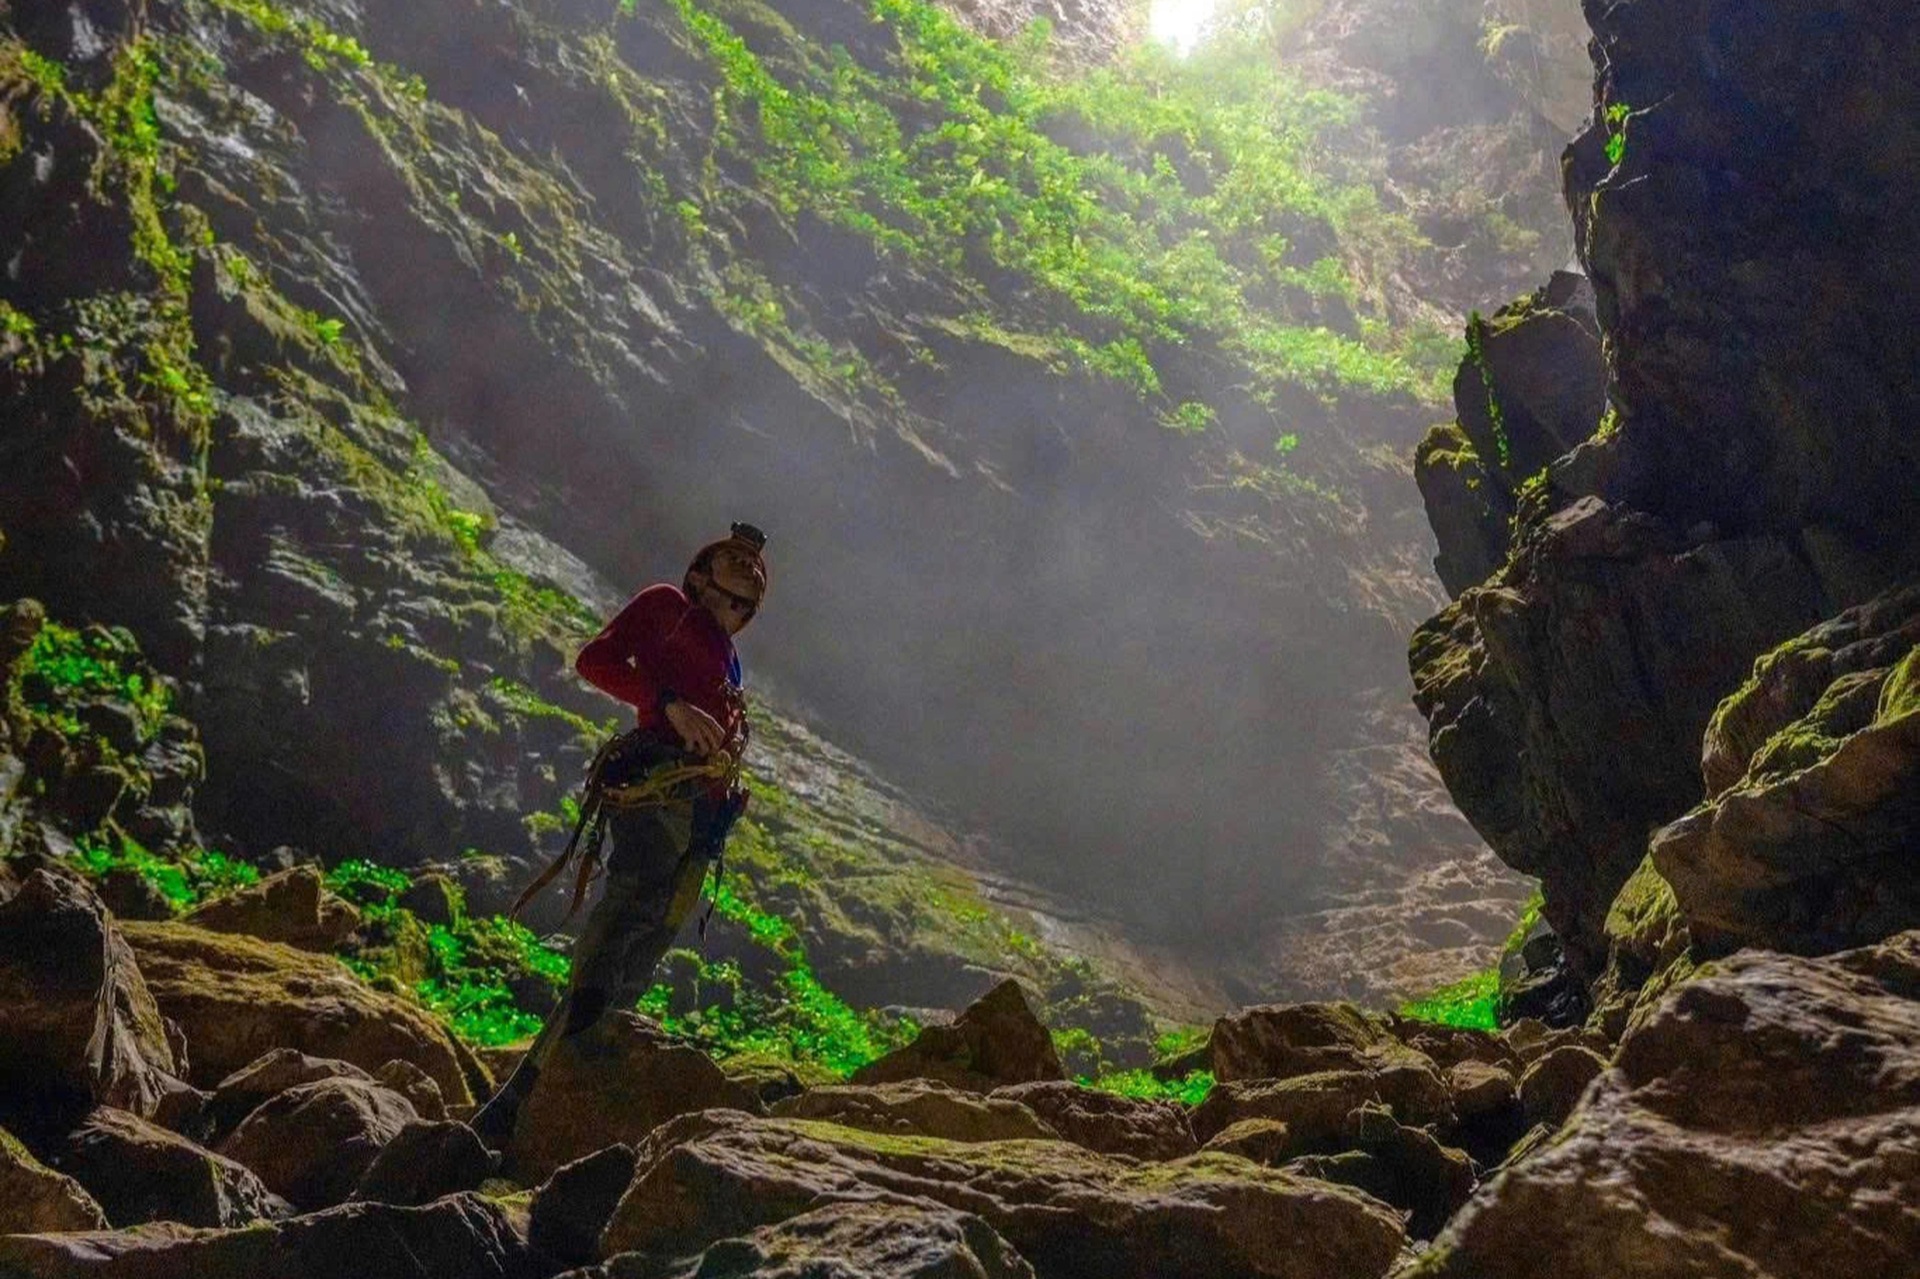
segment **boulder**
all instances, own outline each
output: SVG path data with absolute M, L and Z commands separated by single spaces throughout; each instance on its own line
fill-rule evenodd
M 1920 923 L 1920 875 L 1912 855 L 1913 832 L 1920 827 L 1920 586 L 1909 586 L 1847 611 L 1759 659 L 1749 682 L 1720 706 L 1706 734 L 1705 765 L 1709 799 L 1655 834 L 1650 859 L 1671 890 L 1692 940 L 1712 955 L 1749 945 L 1816 954 L 1874 942 Z
M 1217 1081 L 1276 1079 L 1324 1071 L 1366 1069 L 1382 1054 L 1410 1052 L 1393 1037 L 1386 1019 L 1347 1003 L 1304 1003 L 1247 1007 L 1216 1020 L 1209 1042 L 1212 1071 Z
M 459 1122 L 419 1120 L 406 1123 L 379 1151 L 353 1188 L 351 1198 L 393 1204 L 422 1204 L 449 1193 L 478 1189 L 497 1166 L 499 1158 L 486 1148 L 472 1129 Z
M 360 913 L 352 904 L 325 889 L 320 869 L 311 865 L 297 865 L 209 901 L 185 916 L 184 922 L 213 931 L 242 934 L 304 950 L 323 953 L 333 951 L 360 925 Z
M 503 1279 L 531 1279 L 545 1272 L 526 1244 L 521 1220 L 512 1208 L 474 1194 L 461 1193 L 416 1208 L 356 1202 L 325 1211 L 234 1230 L 197 1229 L 162 1222 L 121 1231 L 60 1234 L 21 1234 L 0 1238 L 0 1275 L 24 1274 L 39 1279 L 110 1279 L 130 1275 L 143 1279 L 337 1279 L 341 1276 L 499 1276 Z
M 1096 1152 L 1157 1160 L 1170 1159 L 1197 1152 L 1198 1147 L 1183 1107 L 1173 1102 L 1132 1098 L 1064 1081 L 1039 1081 L 996 1088 L 989 1099 L 1005 1099 L 1027 1107 L 1064 1139 Z
M 1463 1209 L 1412 1273 L 1426 1279 L 1504 1279 L 1549 1274 L 1568 1279 L 1627 1279 L 1684 1274 L 1709 1279 L 1776 1275 L 1904 1275 L 1920 1252 L 1920 1186 L 1913 1154 L 1920 1129 L 1920 932 L 1909 931 L 1880 945 L 1817 959 L 1750 951 L 1716 963 L 1663 997 L 1624 1038 L 1613 1065 L 1555 1138 L 1517 1159 Z
M 335 1077 L 287 1089 L 258 1106 L 220 1146 L 220 1152 L 249 1166 L 273 1190 L 306 1212 L 343 1202 L 386 1144 L 418 1117 L 406 1099 L 384 1087 L 358 1079 Z
M 39 870 L 28 876 L 12 899 L 0 904 L 0 1098 L 26 1104 L 43 1117 L 50 1108 L 84 1110 L 97 1102 L 151 1117 L 167 1093 L 178 1088 L 175 1057 L 158 1007 L 132 951 L 99 901 L 80 881 Z
M 192 1082 L 209 1088 L 272 1049 L 286 1046 L 315 1056 L 345 1060 L 371 1073 L 396 1057 L 412 1062 L 434 1079 L 448 1105 L 473 1103 L 469 1079 L 484 1080 L 484 1068 L 452 1038 L 444 1025 L 416 1003 L 372 990 L 335 959 L 240 935 L 220 933 L 178 923 L 129 923 L 123 927 L 162 1012 L 180 1023 L 193 1047 Z
M 451 926 L 463 910 L 463 897 L 460 887 L 451 877 L 439 872 L 429 872 L 416 877 L 398 898 L 398 904 L 409 910 L 425 923 Z
M 1476 1060 L 1465 1060 L 1447 1069 L 1445 1079 L 1454 1112 L 1462 1123 L 1511 1108 L 1518 1098 L 1515 1076 L 1507 1068 Z
M 1285 1121 L 1269 1118 L 1237 1119 L 1207 1139 L 1204 1150 L 1235 1155 L 1266 1166 L 1278 1167 L 1297 1155 L 1300 1147 L 1295 1143 L 1291 1130 Z
M 1520 1096 L 1527 1123 L 1557 1127 L 1571 1114 L 1588 1085 L 1606 1069 L 1606 1059 L 1585 1046 L 1567 1044 L 1556 1048 L 1535 1060 L 1522 1076 L 1519 1085 Z
M 1288 1170 L 1355 1186 L 1409 1213 L 1407 1231 L 1415 1239 L 1430 1239 L 1467 1200 L 1476 1184 L 1470 1159 L 1465 1151 L 1443 1146 L 1425 1130 L 1400 1124 L 1384 1108 L 1366 1105 L 1348 1114 L 1344 1141 L 1350 1151 L 1335 1156 L 1306 1156 L 1287 1165 Z
M 445 1101 L 437 1083 L 422 1069 L 412 1062 L 397 1058 L 384 1064 L 374 1075 L 375 1080 L 406 1097 L 423 1119 L 440 1120 L 448 1118 Z
M 543 1179 L 562 1165 L 615 1142 L 636 1143 L 656 1126 L 677 1115 L 714 1107 L 759 1110 L 758 1099 L 727 1077 L 705 1053 L 663 1033 L 652 1023 L 631 1012 L 606 1013 L 592 1031 L 564 1041 L 550 1057 L 520 1109 L 515 1130 L 505 1154 L 507 1173 L 526 1185 Z
M 1427 1057 L 1443 1072 L 1462 1062 L 1471 1061 L 1505 1067 L 1516 1072 L 1522 1065 L 1515 1050 L 1496 1033 L 1479 1029 L 1449 1026 L 1398 1017 L 1390 1017 L 1395 1034 L 1405 1045 Z
M 851 1279 L 1033 1279 L 1035 1271 L 1004 1238 L 977 1215 L 934 1205 L 892 1202 L 838 1204 L 803 1213 L 716 1243 L 681 1264 L 664 1267 L 638 1253 L 623 1254 L 583 1274 L 610 1279 L 694 1279 L 719 1275 L 750 1275 L 758 1279 L 806 1279 L 828 1275 Z
M 310 1056 L 291 1048 L 275 1048 L 219 1081 L 205 1107 L 210 1131 L 218 1138 L 226 1136 L 261 1103 L 292 1087 L 338 1077 L 372 1081 L 374 1076 L 349 1062 Z
M 146 876 L 131 868 L 122 866 L 113 868 L 98 883 L 96 891 L 101 903 L 116 920 L 169 920 L 178 912 L 172 901 Z
M 106 1230 L 109 1222 L 102 1208 L 74 1178 L 44 1166 L 11 1134 L 0 1128 L 0 1236 L 16 1233 Z
M 128 1112 L 100 1106 L 63 1141 L 57 1159 L 58 1167 L 81 1183 L 105 1212 L 111 1226 L 124 1227 L 151 1221 L 171 1221 L 193 1226 L 230 1227 L 291 1214 L 291 1205 L 270 1191 L 251 1169 Z
M 903 1133 L 965 1142 L 1019 1139 L 1058 1139 L 1062 1135 L 1023 1104 L 1005 1098 L 985 1097 L 929 1079 L 908 1079 L 890 1083 L 818 1087 L 776 1103 L 768 1109 L 771 1115 L 801 1119 L 821 1120 L 880 1133 Z
M 968 1006 L 950 1024 L 926 1026 L 911 1044 L 856 1070 L 850 1080 L 857 1084 L 882 1083 L 913 1078 L 932 1078 L 974 1092 L 990 1092 L 999 1085 L 1065 1078 L 1048 1030 L 1035 1017 L 1016 980 L 1006 979 Z
M 639 1146 L 637 1175 L 601 1238 L 602 1251 L 693 1254 L 719 1241 L 835 1204 L 886 1202 L 924 1207 L 929 1201 L 977 1215 L 1041 1272 L 1061 1279 L 1241 1275 L 1376 1279 L 1398 1253 L 1404 1236 L 1395 1214 L 1361 1194 L 1260 1167 L 1235 1156 L 1204 1153 L 1153 1165 L 1091 1152 L 1066 1142 L 1034 1141 L 961 1143 L 931 1138 L 875 1134 L 824 1123 L 714 1110 L 674 1119 Z
M 1347 1113 L 1371 1101 L 1388 1106 L 1404 1124 L 1452 1126 L 1451 1101 L 1445 1084 L 1432 1068 L 1408 1065 L 1376 1071 L 1329 1071 L 1280 1079 L 1235 1081 L 1217 1085 L 1189 1116 L 1194 1135 L 1204 1143 L 1240 1119 L 1272 1118 L 1288 1125 L 1293 1154 L 1327 1152 L 1338 1149 Z
M 530 1212 L 529 1237 L 535 1248 L 567 1264 L 584 1265 L 598 1258 L 598 1239 L 631 1183 L 636 1165 L 636 1153 L 630 1145 L 616 1144 L 582 1157 L 557 1169 L 534 1193 Z

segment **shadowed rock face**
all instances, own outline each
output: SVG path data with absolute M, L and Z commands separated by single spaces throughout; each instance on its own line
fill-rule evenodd
M 1908 509 L 1920 475 L 1920 445 L 1911 428 L 1920 393 L 1910 374 L 1920 333 L 1920 302 L 1880 283 L 1908 273 L 1920 239 L 1914 202 L 1897 195 L 1911 179 L 1920 41 L 1902 17 L 1868 4 L 1821 3 L 1784 12 L 1712 0 L 1665 4 L 1632 1 L 1588 9 L 1598 38 L 1600 118 L 1567 152 L 1567 190 L 1608 353 L 1608 429 L 1547 468 L 1535 505 L 1521 509 L 1510 560 L 1414 636 L 1411 663 L 1436 762 L 1463 811 L 1507 863 L 1544 880 L 1547 913 L 1577 970 L 1591 978 L 1605 962 L 1604 918 L 1616 892 L 1645 855 L 1647 830 L 1680 817 L 1702 799 L 1697 747 L 1716 707 L 1774 645 L 1912 575 L 1920 562 Z
M 1711 1279 L 1758 1274 L 1903 1275 L 1920 1249 L 1920 1197 L 1912 1157 L 1920 1126 L 1920 935 L 1910 931 L 1878 946 L 1811 960 L 1758 951 L 1739 954 L 1667 996 L 1623 1042 L 1616 1058 L 1554 1143 L 1518 1160 L 1470 1203 L 1411 1274 L 1422 1279 L 1506 1279 L 1551 1274 L 1581 1279 L 1693 1275 Z
M 159 1007 L 135 963 L 132 950 L 92 892 L 76 879 L 42 870 L 29 876 L 12 898 L 0 904 L 0 1103 L 35 1121 L 50 1119 L 54 1111 L 103 1103 L 144 1116 L 153 1116 L 167 1093 L 178 1089 L 176 1063 Z

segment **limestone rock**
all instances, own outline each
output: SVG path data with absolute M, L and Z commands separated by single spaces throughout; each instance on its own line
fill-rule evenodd
M 1266 1166 L 1279 1166 L 1298 1155 L 1302 1143 L 1296 1143 L 1286 1121 L 1270 1118 L 1249 1118 L 1235 1120 L 1208 1138 L 1204 1150 L 1238 1156 Z
M 1396 1015 L 1390 1018 L 1396 1036 L 1410 1048 L 1425 1056 L 1444 1072 L 1461 1063 L 1471 1061 L 1517 1069 L 1522 1065 L 1514 1048 L 1496 1033 L 1472 1028 L 1449 1026 L 1400 1018 Z
M 1016 1102 L 1032 1110 L 1062 1138 L 1096 1152 L 1154 1160 L 1170 1159 L 1197 1152 L 1198 1147 L 1183 1107 L 1173 1102 L 1136 1099 L 1064 1081 L 1039 1081 L 996 1088 L 989 1098 Z
M 355 1184 L 351 1198 L 400 1205 L 422 1204 L 449 1193 L 477 1189 L 496 1168 L 499 1159 L 487 1150 L 473 1130 L 459 1122 L 419 1120 L 407 1122 L 379 1151 Z
M 1362 1195 L 1254 1165 L 1235 1156 L 1204 1153 L 1154 1165 L 1096 1154 L 1065 1142 L 1030 1141 L 970 1143 L 874 1134 L 808 1120 L 768 1119 L 718 1110 L 673 1119 L 640 1146 L 637 1175 L 600 1240 L 607 1255 L 633 1250 L 691 1255 L 721 1240 L 837 1203 L 880 1201 L 924 1205 L 928 1200 L 980 1216 L 1040 1272 L 1051 1276 L 1173 1279 L 1224 1274 L 1334 1278 L 1380 1275 L 1401 1247 L 1401 1225 L 1390 1211 Z
M 448 1104 L 472 1104 L 468 1073 L 479 1079 L 481 1067 L 457 1045 L 445 1027 L 417 1004 L 371 990 L 334 959 L 243 936 L 213 932 L 177 923 L 130 923 L 123 927 L 162 1012 L 180 1023 L 193 1047 L 192 1082 L 208 1088 L 275 1048 L 288 1047 L 319 1057 L 336 1058 L 373 1072 L 395 1057 L 413 1062 L 434 1079 Z
M 856 1084 L 881 1083 L 923 1076 L 977 1092 L 989 1092 L 999 1085 L 1065 1078 L 1048 1030 L 1036 1019 L 1017 982 L 1008 978 L 967 1007 L 951 1024 L 926 1026 L 913 1043 L 858 1069 L 850 1080 Z
M 1612 1067 L 1555 1139 L 1517 1160 L 1470 1202 L 1411 1273 L 1425 1279 L 1505 1279 L 1548 1274 L 1570 1279 L 1627 1279 L 1684 1274 L 1709 1279 L 1775 1275 L 1901 1275 L 1920 1254 L 1920 1188 L 1912 1155 L 1920 1128 L 1920 933 L 1910 931 L 1880 945 L 1815 960 L 1753 950 L 1716 963 L 1662 998 L 1626 1037 Z
M 256 1107 L 270 1098 L 293 1087 L 338 1077 L 372 1081 L 374 1076 L 349 1062 L 310 1056 L 292 1048 L 275 1048 L 217 1082 L 206 1107 L 211 1131 L 219 1137 L 227 1136 Z
M 1247 1007 L 1216 1020 L 1209 1042 L 1213 1072 L 1217 1081 L 1272 1079 L 1330 1070 L 1349 1070 L 1367 1067 L 1382 1054 L 1395 1050 L 1406 1051 L 1394 1038 L 1385 1019 L 1345 1003 L 1304 1003 Z
M 107 1218 L 100 1206 L 74 1178 L 44 1166 L 11 1134 L 0 1128 L 0 1236 L 16 1233 L 103 1230 L 109 1227 Z
M 290 1088 L 258 1106 L 220 1146 L 220 1152 L 254 1169 L 269 1187 L 305 1211 L 343 1203 L 381 1150 L 418 1116 L 406 1099 L 384 1087 L 357 1079 L 334 1077 Z
M 184 922 L 213 931 L 242 934 L 322 954 L 334 950 L 360 924 L 360 912 L 347 901 L 324 889 L 322 875 L 318 867 L 303 864 L 272 874 L 254 884 L 213 899 L 186 915 Z
M 630 1012 L 606 1013 L 592 1031 L 564 1042 L 548 1061 L 519 1112 L 517 1126 L 505 1155 L 507 1172 L 523 1183 L 540 1181 L 564 1164 L 615 1142 L 637 1143 L 655 1126 L 675 1116 L 716 1106 L 758 1110 L 758 1100 L 726 1076 L 705 1053 L 667 1036 L 648 1021 Z
M 1606 1069 L 1606 1059 L 1589 1048 L 1568 1044 L 1556 1048 L 1535 1060 L 1521 1077 L 1519 1088 L 1527 1123 L 1557 1126 L 1571 1114 L 1588 1084 Z
M 1517 1099 L 1516 1082 L 1513 1074 L 1506 1068 L 1475 1060 L 1465 1060 L 1447 1069 L 1445 1079 L 1455 1114 L 1463 1122 L 1502 1110 L 1512 1105 Z
M 27 877 L 16 894 L 0 906 L 0 1096 L 16 1100 L 40 1099 L 40 1105 L 85 1108 L 99 1102 L 150 1117 L 177 1083 L 171 1077 L 176 1065 L 159 1007 L 122 933 L 90 891 L 76 880 L 38 871 Z
M 59 1167 L 84 1185 L 116 1228 L 162 1220 L 203 1227 L 231 1227 L 291 1214 L 291 1205 L 270 1191 L 249 1168 L 130 1113 L 101 1106 L 64 1140 L 58 1158 Z
M 1904 128 L 1920 101 L 1920 45 L 1904 12 L 1867 4 L 1741 9 L 1716 0 L 1624 0 L 1585 6 L 1595 36 L 1595 114 L 1565 155 L 1566 194 L 1606 343 L 1612 416 L 1606 438 L 1551 466 L 1548 501 L 1520 519 L 1512 560 L 1417 634 L 1411 660 L 1437 763 L 1460 807 L 1507 864 L 1542 877 L 1548 916 L 1584 979 L 1606 964 L 1603 922 L 1615 895 L 1646 854 L 1646 831 L 1679 820 L 1705 798 L 1696 748 L 1719 701 L 1738 687 L 1755 660 L 1796 634 L 1913 577 L 1920 462 L 1910 439 L 1920 400 L 1911 372 L 1920 349 L 1920 306 L 1880 286 L 1903 273 L 1920 230 L 1914 202 L 1888 198 L 1887 173 L 1907 174 Z M 1752 128 L 1756 101 L 1769 119 L 1793 122 L 1785 138 Z M 1838 902 L 1840 916 L 1874 913 L 1866 891 Z M 1762 860 L 1779 875 L 1792 841 Z M 1886 206 L 1891 216 L 1839 214 Z
M 384 1064 L 374 1075 L 375 1080 L 406 1097 L 424 1120 L 442 1120 L 448 1118 L 445 1100 L 433 1078 L 413 1062 L 397 1058 Z
M 1911 851 L 1920 811 L 1920 585 L 1879 597 L 1797 637 L 1757 662 L 1752 680 L 1718 709 L 1706 736 L 1707 803 L 1655 834 L 1649 856 L 1671 889 L 1692 940 L 1720 954 L 1746 944 L 1813 954 L 1870 943 L 1920 923 L 1920 880 Z
M 1431 751 L 1453 797 L 1505 863 L 1542 880 L 1547 917 L 1577 974 L 1589 981 L 1605 964 L 1604 916 L 1618 891 L 1645 854 L 1647 830 L 1684 814 L 1701 798 L 1697 746 L 1720 696 L 1736 685 L 1754 657 L 1823 615 L 1837 586 L 1819 575 L 1831 570 L 1778 537 L 1750 536 L 1694 543 L 1686 530 L 1627 506 L 1588 495 L 1539 520 L 1495 579 L 1471 590 L 1416 632 L 1410 648 L 1417 704 L 1429 720 Z
M 1505 561 L 1512 518 L 1523 482 L 1591 436 L 1602 419 L 1605 377 L 1592 289 L 1583 276 L 1558 271 L 1536 294 L 1502 308 L 1468 334 L 1472 352 L 1462 363 L 1452 389 L 1458 423 L 1431 429 L 1415 453 L 1415 474 L 1439 548 L 1434 569 L 1453 596 L 1484 580 Z
M 1453 1115 L 1446 1084 L 1429 1066 L 1403 1065 L 1375 1071 L 1327 1071 L 1274 1080 L 1233 1081 L 1217 1085 L 1189 1117 L 1195 1137 L 1205 1142 L 1238 1120 L 1267 1117 L 1287 1124 L 1292 1154 L 1337 1150 L 1348 1113 L 1366 1103 L 1375 1102 L 1388 1106 L 1402 1123 L 1451 1127 Z
M 935 1205 L 892 1202 L 836 1204 L 758 1227 L 739 1237 L 719 1241 L 681 1265 L 662 1270 L 639 1254 L 624 1254 L 580 1275 L 619 1279 L 692 1279 L 719 1274 L 750 1275 L 757 1279 L 806 1279 L 826 1275 L 849 1279 L 1033 1279 L 1035 1271 L 1002 1236 L 978 1216 Z
M 22 1234 L 0 1238 L 0 1274 L 25 1274 L 40 1279 L 108 1279 L 132 1275 L 144 1279 L 337 1279 L 344 1275 L 387 1276 L 500 1276 L 504 1279 L 531 1279 L 544 1272 L 525 1244 L 522 1225 L 511 1208 L 473 1194 L 451 1195 L 419 1208 L 360 1203 L 237 1230 L 208 1230 L 161 1223 L 112 1232 L 61 1234 Z
M 582 1157 L 559 1168 L 535 1191 L 530 1211 L 529 1238 L 534 1246 L 564 1263 L 586 1265 L 598 1257 L 598 1239 L 631 1183 L 636 1165 L 636 1153 L 630 1145 L 616 1144 Z
M 1672 983 L 1692 972 L 1692 937 L 1670 884 L 1662 877 L 1649 854 L 1616 896 L 1603 925 L 1608 951 L 1607 965 L 1592 989 L 1594 1009 L 1588 1023 L 1615 1042 L 1623 1035 L 1635 1010 L 1657 999 Z
M 1021 1139 L 1059 1139 L 1062 1135 L 1024 1104 L 1002 1097 L 984 1097 L 928 1079 L 910 1079 L 887 1083 L 818 1087 L 778 1102 L 768 1109 L 773 1116 L 820 1120 L 880 1133 L 902 1133 L 964 1142 Z
M 1364 1106 L 1349 1114 L 1344 1135 L 1349 1151 L 1334 1155 L 1308 1155 L 1287 1165 L 1287 1170 L 1353 1185 L 1409 1213 L 1407 1232 L 1416 1239 L 1430 1239 L 1467 1200 L 1476 1183 L 1471 1163 L 1465 1151 L 1443 1146 L 1425 1130 L 1398 1124 L 1384 1108 Z

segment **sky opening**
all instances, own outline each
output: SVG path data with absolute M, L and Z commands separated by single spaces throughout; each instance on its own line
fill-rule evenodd
M 1218 4 L 1218 0 L 1152 0 L 1149 16 L 1149 33 L 1154 40 L 1171 45 L 1183 54 L 1190 53 L 1198 42 L 1203 28 Z

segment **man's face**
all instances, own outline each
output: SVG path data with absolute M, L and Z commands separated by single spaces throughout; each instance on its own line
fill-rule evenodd
M 738 633 L 750 621 L 761 595 L 761 588 L 743 557 L 723 552 L 714 557 L 710 574 L 693 576 L 699 601 L 730 636 Z

